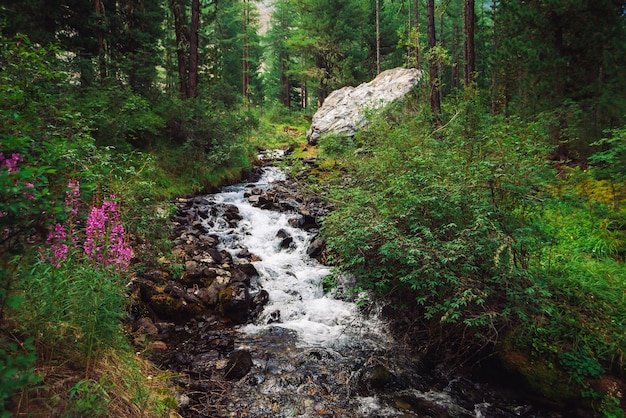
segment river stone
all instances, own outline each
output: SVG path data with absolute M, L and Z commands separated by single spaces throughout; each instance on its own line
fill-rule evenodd
M 218 297 L 221 309 L 224 316 L 232 320 L 234 323 L 239 324 L 244 323 L 247 319 L 250 312 L 251 300 L 249 290 L 245 284 L 238 282 L 234 282 L 220 292 Z
M 245 274 L 250 278 L 255 278 L 259 277 L 259 274 L 257 270 L 252 263 L 244 263 L 243 264 L 239 264 L 237 268 Z
M 219 295 L 221 291 L 227 288 L 230 281 L 230 272 L 227 276 L 218 276 L 213 280 L 209 286 L 205 291 L 201 289 L 199 291 L 198 297 L 205 303 L 210 306 L 215 306 L 218 302 Z
M 362 388 L 366 390 L 379 389 L 383 388 L 386 384 L 390 382 L 391 377 L 391 373 L 387 368 L 380 364 L 373 364 L 375 365 L 370 365 L 363 369 L 362 372 L 360 382 Z
M 190 260 L 185 262 L 185 267 L 186 276 L 190 278 L 197 278 L 201 276 L 203 274 L 204 268 L 201 264 L 196 261 L 192 260 Z
M 288 232 L 283 229 L 281 229 L 277 232 L 276 237 L 280 239 L 281 239 L 279 246 L 279 248 L 284 249 L 288 249 L 291 245 L 293 242 L 293 238 Z
M 147 317 L 143 317 L 137 321 L 138 330 L 144 333 L 149 336 L 153 337 L 157 336 L 159 332 L 158 329 L 151 319 Z
M 249 351 L 245 350 L 235 350 L 229 357 L 229 359 L 225 369 L 225 378 L 231 380 L 237 380 L 242 378 L 249 373 L 251 369 L 253 364 L 252 357 Z
M 332 133 L 344 136 L 353 136 L 366 122 L 366 115 L 368 111 L 379 109 L 394 101 L 404 97 L 411 92 L 421 79 L 421 71 L 416 69 L 395 68 L 382 72 L 373 80 L 355 87 L 346 87 L 332 92 L 325 100 L 323 104 L 313 117 L 311 126 L 307 133 L 308 144 L 315 145 L 322 134 Z
M 324 240 L 320 238 L 316 238 L 309 246 L 307 250 L 307 254 L 312 258 L 317 258 L 321 255 L 325 245 Z

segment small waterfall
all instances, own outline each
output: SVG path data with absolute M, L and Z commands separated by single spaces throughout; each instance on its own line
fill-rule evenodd
M 254 256 L 254 264 L 260 275 L 257 285 L 266 290 L 270 297 L 262 315 L 256 323 L 243 327 L 241 332 L 255 334 L 273 325 L 296 331 L 298 345 L 333 347 L 349 344 L 358 337 L 363 345 L 368 333 L 372 344 L 379 344 L 385 340 L 380 323 L 376 318 L 365 319 L 359 312 L 355 304 L 334 298 L 323 291 L 323 279 L 330 274 L 330 269 L 307 255 L 307 250 L 314 236 L 312 232 L 291 225 L 298 214 L 264 210 L 252 205 L 245 194 L 252 188 L 269 188 L 273 182 L 284 180 L 285 176 L 277 167 L 267 167 L 258 183 L 226 187 L 224 191 L 211 197 L 216 204 L 236 205 L 242 218 L 234 228 L 219 218 L 219 214 L 204 221 L 209 232 L 220 236 L 221 248 L 229 251 L 235 259 L 244 251 Z

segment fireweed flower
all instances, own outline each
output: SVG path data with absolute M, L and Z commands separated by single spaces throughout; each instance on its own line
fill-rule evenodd
M 19 170 L 18 164 L 22 159 L 19 153 L 12 153 L 11 158 L 5 158 L 3 154 L 2 161 L 6 167 L 7 169 L 8 174 L 9 173 L 17 173 Z
M 61 262 L 67 259 L 69 251 L 69 247 L 67 244 L 67 235 L 65 227 L 61 224 L 57 223 L 54 228 L 49 233 L 46 243 L 50 245 L 50 250 L 51 254 L 47 257 L 43 258 L 53 263 L 55 267 L 59 267 Z
M 127 269 L 132 253 L 131 247 L 125 241 L 125 233 L 124 228 L 119 219 L 119 215 L 114 195 L 112 195 L 102 203 L 101 207 L 93 207 L 90 212 L 86 225 L 86 238 L 83 246 L 85 254 L 91 261 L 101 264 L 105 267 L 112 266 L 119 270 Z
M 73 179 L 68 182 L 68 189 L 65 194 L 65 201 L 66 210 L 69 214 L 69 219 L 68 221 L 70 233 L 74 247 L 78 247 L 78 237 L 76 232 L 76 228 L 79 224 L 78 215 L 80 204 L 80 185 L 78 180 Z

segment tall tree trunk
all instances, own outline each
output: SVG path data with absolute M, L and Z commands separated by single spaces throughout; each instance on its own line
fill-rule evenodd
M 198 82 L 199 42 L 198 31 L 199 27 L 200 7 L 200 0 L 192 0 L 192 2 L 190 36 L 190 45 L 189 68 L 189 74 L 188 97 L 196 97 L 197 93 Z
M 376 75 L 380 74 L 381 70 L 380 57 L 380 0 L 376 0 Z
M 451 51 L 452 63 L 451 80 L 450 84 L 453 90 L 458 89 L 460 84 L 460 78 L 459 76 L 461 67 L 463 65 L 461 56 L 463 53 L 458 52 L 461 48 L 461 43 L 460 39 L 462 30 L 459 26 L 457 21 L 455 19 L 452 24 L 452 36 Z
M 414 50 L 415 60 L 415 68 L 420 69 L 420 61 L 419 38 L 419 0 L 414 0 L 413 21 L 413 26 L 415 29 Z
M 440 101 L 440 89 L 438 73 L 437 57 L 436 57 L 431 53 L 429 57 L 429 71 L 431 88 L 430 99 L 432 112 L 435 125 L 440 123 L 441 104 Z M 435 16 L 434 0 L 427 0 L 427 7 L 428 33 L 428 46 L 431 51 L 436 45 L 436 39 Z
M 465 0 L 464 9 L 464 83 L 466 90 L 475 80 L 475 50 L 474 46 L 475 44 L 474 40 L 475 18 L 475 0 Z
M 179 4 L 178 0 L 171 0 L 170 4 L 174 18 L 176 45 L 179 78 L 181 95 L 183 99 L 189 98 L 188 79 L 188 70 L 187 65 L 188 61 L 186 52 L 186 48 L 188 43 L 188 37 L 184 29 L 184 25 L 185 17 L 184 8 Z
M 492 72 L 491 77 L 492 77 L 491 90 L 491 112 L 493 116 L 498 112 L 499 108 L 498 104 L 499 96 L 498 90 L 499 88 L 498 81 L 498 76 L 499 72 L 496 68 L 492 68 Z M 496 14 L 497 0 L 492 0 L 492 36 L 493 52 L 497 51 L 498 47 L 498 41 L 496 31 L 496 22 L 497 16 Z
M 281 51 L 279 56 L 280 62 L 280 72 L 281 94 L 281 102 L 285 107 L 290 108 L 291 106 L 291 86 L 290 79 L 288 75 L 289 67 L 289 62 L 290 56 L 288 51 Z M 289 29 L 289 15 L 288 10 L 284 10 L 284 14 L 281 20 L 281 26 L 286 38 L 288 37 Z
M 102 83 L 107 76 L 107 72 L 105 53 L 105 47 L 103 27 L 105 22 L 104 21 L 104 14 L 102 10 L 102 0 L 95 0 L 95 12 L 97 19 L 98 24 L 97 35 L 97 52 L 100 74 L 100 79 Z
M 243 20 L 242 57 L 242 94 L 244 102 L 246 106 L 250 103 L 249 91 L 249 51 L 247 34 L 249 22 L 248 23 L 249 15 L 249 11 L 248 0 L 243 0 L 242 4 L 243 10 Z

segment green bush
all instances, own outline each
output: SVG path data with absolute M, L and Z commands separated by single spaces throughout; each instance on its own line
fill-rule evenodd
M 330 181 L 329 199 L 336 209 L 324 219 L 322 231 L 338 270 L 356 274 L 358 289 L 369 289 L 397 304 L 396 308 L 428 327 L 428 339 L 420 340 L 421 348 L 459 357 L 499 342 L 521 352 L 550 369 L 559 369 L 570 375 L 572 387 L 588 395 L 587 381 L 609 374 L 622 375 L 626 362 L 626 306 L 623 301 L 626 273 L 623 261 L 625 252 L 624 213 L 614 201 L 619 192 L 622 132 L 617 130 L 594 160 L 595 167 L 587 171 L 559 166 L 558 176 L 550 160 L 550 123 L 475 114 L 478 102 L 444 106 L 451 119 L 433 130 L 421 111 L 410 112 L 410 102 L 371 122 L 369 129 L 358 134 L 352 141 L 330 136 L 321 139 L 322 154 L 335 160 L 338 176 Z M 609 417 L 614 395 L 599 396 Z
M 539 206 L 543 185 L 550 174 L 540 145 L 543 140 L 533 126 L 525 126 L 515 121 L 498 119 L 486 122 L 482 139 L 471 141 L 465 139 L 461 126 L 447 125 L 444 138 L 432 136 L 419 121 L 408 116 L 396 125 L 374 128 L 354 140 L 362 147 L 366 146 L 371 150 L 355 160 L 352 153 L 341 150 L 350 144 L 326 137 L 320 146 L 350 160 L 345 166 L 354 167 L 345 180 L 332 190 L 331 197 L 337 208 L 324 222 L 324 232 L 339 267 L 356 273 L 365 288 L 376 289 L 381 295 L 399 286 L 410 290 L 427 318 L 446 323 L 487 326 L 505 318 L 529 297 L 528 291 L 533 285 L 524 272 L 535 256 L 542 237 L 529 221 Z

